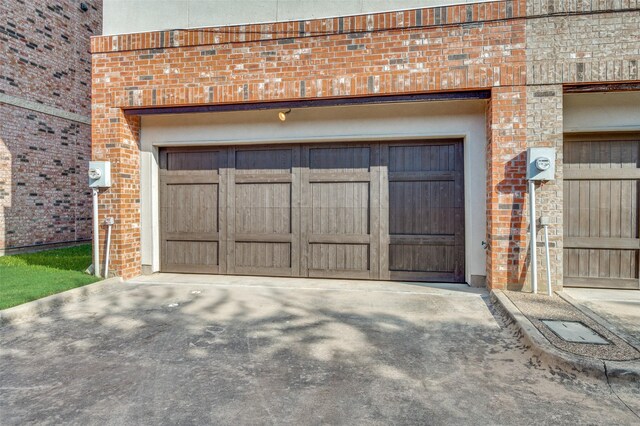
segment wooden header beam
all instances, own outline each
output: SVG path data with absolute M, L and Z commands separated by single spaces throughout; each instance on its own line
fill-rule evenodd
M 126 115 L 149 115 L 195 113 L 262 110 L 279 109 L 293 109 L 317 107 L 360 105 L 394 103 L 465 100 L 489 99 L 491 94 L 490 90 L 480 90 L 476 91 L 445 92 L 437 93 L 382 96 L 352 97 L 343 98 L 313 99 L 251 103 L 218 104 L 212 105 L 196 105 L 160 107 L 127 108 L 123 110 Z

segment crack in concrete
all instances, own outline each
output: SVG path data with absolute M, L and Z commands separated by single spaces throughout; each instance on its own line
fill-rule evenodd
M 616 393 L 611 384 L 608 372 L 607 364 L 603 360 L 603 363 L 604 371 L 608 387 L 614 396 L 633 414 L 639 419 L 640 419 L 640 415 L 637 413 Z

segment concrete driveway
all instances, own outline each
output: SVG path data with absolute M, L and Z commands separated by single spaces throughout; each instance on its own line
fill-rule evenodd
M 585 306 L 610 323 L 616 331 L 618 331 L 628 337 L 636 347 L 640 350 L 640 291 L 631 290 L 594 289 L 582 288 L 568 288 L 563 291 L 568 295 L 576 302 Z
M 172 275 L 164 274 L 134 280 L 110 292 L 71 303 L 38 318 L 4 325 L 0 330 L 0 421 L 3 425 L 33 423 L 56 424 L 528 424 L 638 424 L 640 393 L 636 386 L 617 384 L 585 377 L 538 362 L 499 316 L 494 316 L 486 292 L 456 285 L 424 286 L 416 284 Z

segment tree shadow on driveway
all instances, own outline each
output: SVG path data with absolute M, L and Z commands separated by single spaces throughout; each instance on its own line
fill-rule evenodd
M 606 383 L 547 366 L 533 359 L 514 331 L 490 314 L 481 294 L 449 294 L 368 290 L 304 289 L 292 287 L 125 284 L 121 289 L 57 308 L 39 318 L 5 325 L 0 330 L 0 355 L 2 359 L 0 409 L 3 424 L 43 423 L 126 424 L 490 424 L 531 423 L 533 419 L 557 423 L 603 422 L 632 423 L 635 418 L 611 393 Z

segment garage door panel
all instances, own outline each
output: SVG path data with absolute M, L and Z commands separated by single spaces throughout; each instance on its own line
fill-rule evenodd
M 605 278 L 609 277 L 616 278 L 637 278 L 637 259 L 636 250 L 613 250 L 591 249 L 582 249 L 568 248 L 565 252 L 565 274 L 570 277 L 580 277 Z
M 318 147 L 309 149 L 309 168 L 313 171 L 346 173 L 349 172 L 368 171 L 371 163 L 371 148 L 367 146 L 341 147 Z
M 390 234 L 446 234 L 453 235 L 455 231 L 455 222 L 454 218 L 457 210 L 456 204 L 455 181 L 411 181 L 409 182 L 390 182 Z M 420 210 L 419 215 L 413 213 Z
M 454 273 L 456 266 L 456 257 L 455 246 L 425 245 L 401 244 L 403 245 L 390 244 L 390 269 L 394 271 L 438 272 Z
M 403 172 L 426 171 L 448 171 L 457 170 L 458 164 L 456 158 L 456 146 L 453 144 L 441 144 L 435 142 L 432 144 L 424 144 L 391 146 L 389 149 L 389 173 L 399 171 Z
M 262 268 L 291 268 L 291 243 L 256 242 L 235 242 L 236 258 L 236 266 L 243 268 L 247 267 Z
M 254 184 L 236 184 L 235 193 L 235 234 L 255 233 L 274 234 L 291 233 L 291 183 L 266 184 L 262 183 Z
M 280 149 L 262 149 L 248 150 L 250 149 L 237 150 L 235 156 L 235 169 L 237 174 L 250 173 L 254 174 L 267 173 L 278 173 L 287 172 L 291 170 L 293 162 L 293 156 L 292 149 L 288 148 Z
M 315 243 L 310 245 L 311 255 L 311 269 L 321 270 L 342 271 L 356 271 L 365 272 L 370 269 L 369 254 L 369 244 L 323 244 Z
M 311 233 L 316 234 L 370 234 L 370 202 L 369 197 L 370 187 L 369 182 L 337 182 L 333 183 L 311 183 Z
M 637 215 L 637 187 L 638 183 L 632 180 L 593 180 L 570 180 L 564 182 L 564 188 L 568 198 L 565 208 L 565 217 L 567 221 L 567 227 L 565 231 L 565 237 L 585 237 L 602 238 L 606 237 L 619 238 L 638 238 Z
M 168 233 L 205 233 L 218 232 L 218 185 L 208 184 L 170 184 L 166 186 L 165 196 L 166 200 L 164 207 L 165 211 L 164 219 L 165 231 Z M 211 213 L 203 216 L 202 214 L 203 210 Z
M 209 150 L 205 151 L 201 150 L 193 150 L 191 151 L 166 151 L 164 160 L 166 170 L 174 171 L 187 170 L 191 171 L 200 170 L 214 170 L 220 168 L 224 159 L 224 152 L 220 151 L 213 151 Z
M 167 240 L 165 249 L 168 253 L 167 259 L 167 264 L 174 270 L 181 267 L 189 269 L 203 265 L 211 267 L 218 266 L 218 242 L 204 241 L 177 241 Z M 217 268 L 211 268 L 214 273 Z

